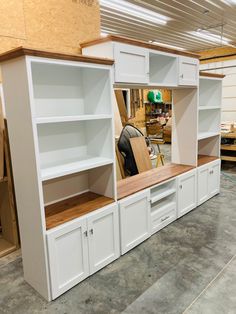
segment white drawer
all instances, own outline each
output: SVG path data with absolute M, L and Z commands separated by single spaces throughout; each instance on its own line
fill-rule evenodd
M 168 205 L 170 206 L 165 206 L 163 209 L 155 211 L 151 213 L 151 233 L 153 234 L 166 226 L 177 219 L 177 216 L 176 203 L 172 202 Z

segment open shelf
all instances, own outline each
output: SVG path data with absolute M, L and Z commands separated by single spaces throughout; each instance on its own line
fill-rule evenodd
M 170 208 L 176 207 L 176 200 L 175 195 L 174 197 L 168 198 L 168 197 L 164 199 L 157 202 L 151 206 L 151 215 L 155 215 L 159 212 L 167 210 Z
M 217 79 L 213 78 L 205 77 L 199 79 L 199 109 L 202 109 L 207 107 L 216 108 L 221 108 L 222 96 L 222 80 Z
M 76 66 L 48 63 L 38 62 L 33 61 L 31 64 L 35 113 L 37 118 L 49 117 L 68 116 L 93 115 L 104 114 L 111 114 L 111 108 L 110 73 L 109 69 L 96 68 L 88 66 L 84 67 L 80 65 Z
M 100 114 L 98 115 L 82 115 L 66 116 L 62 116 L 46 117 L 36 118 L 36 122 L 37 124 L 56 123 L 65 122 L 82 121 L 86 121 L 104 119 L 111 119 L 112 117 L 111 115 L 107 114 Z
M 16 246 L 5 239 L 1 236 L 1 233 L 0 236 L 0 258 L 6 255 L 7 255 L 12 252 L 15 251 L 16 247 Z
M 52 162 L 44 165 L 45 168 L 41 168 L 41 177 L 42 181 L 43 181 L 75 173 L 106 165 L 112 164 L 114 160 L 108 158 L 100 157 L 82 156 L 78 161 L 78 158 L 69 160 L 60 161 L 60 164 L 56 164 Z
M 214 157 L 219 158 L 220 154 L 220 137 L 218 133 L 217 136 L 207 137 L 208 138 L 199 139 L 198 144 L 198 155 L 202 155 L 210 157 Z M 201 161 L 201 156 L 200 159 Z M 199 163 L 199 160 L 198 161 Z
M 47 206 L 45 207 L 46 225 L 46 229 L 48 230 L 69 221 L 89 213 L 110 204 L 114 202 L 114 200 L 110 198 L 91 192 L 86 192 L 82 194 L 77 196 L 75 196 L 70 198 Z
M 155 53 L 156 52 L 150 52 L 150 56 L 149 60 L 150 64 L 150 80 L 149 84 L 151 85 L 162 86 L 177 86 L 178 60 L 176 56 L 163 55 Z
M 198 167 L 204 165 L 208 163 L 219 159 L 219 157 L 210 156 L 206 155 L 198 155 Z
M 221 108 L 217 106 L 199 106 L 199 110 L 221 110 Z
M 151 196 L 151 202 L 152 204 L 164 198 L 165 198 L 170 195 L 174 194 L 176 192 L 176 188 L 169 188 L 171 189 L 163 190 L 158 194 L 154 195 L 156 196 Z
M 218 136 L 221 134 L 218 132 L 199 132 L 198 136 L 198 140 L 206 139 L 211 137 Z
M 92 121 L 68 122 L 40 124 L 37 126 L 40 158 L 41 176 L 42 180 L 47 180 L 101 166 L 113 163 L 113 151 L 112 126 L 112 120 L 108 119 L 99 120 Z

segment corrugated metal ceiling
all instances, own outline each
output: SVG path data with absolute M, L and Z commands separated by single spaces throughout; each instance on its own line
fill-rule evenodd
M 201 39 L 188 33 L 200 29 L 208 29 L 209 32 L 221 36 L 223 31 L 223 36 L 232 41 L 230 44 L 234 45 L 236 42 L 236 1 L 230 0 L 218 0 L 214 1 L 208 0 L 185 0 L 181 1 L 175 0 L 127 0 L 127 2 L 134 4 L 153 11 L 163 15 L 170 19 L 166 25 L 160 25 L 142 20 L 123 12 L 118 11 L 101 5 L 101 17 L 102 31 L 111 34 L 115 34 L 146 41 L 155 41 L 184 48 L 191 51 L 195 51 L 212 48 L 218 46 L 222 46 L 222 43 L 216 43 Z

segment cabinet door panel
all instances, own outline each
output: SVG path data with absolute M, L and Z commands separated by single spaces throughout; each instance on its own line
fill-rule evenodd
M 196 184 L 196 170 L 194 169 L 178 177 L 178 218 L 189 212 L 197 206 L 197 202 L 196 197 L 197 193 Z
M 54 299 L 81 281 L 89 275 L 88 258 L 88 246 L 86 234 L 87 226 L 85 218 L 73 222 L 66 225 L 50 231 L 47 235 L 47 239 L 49 260 L 49 266 L 51 283 L 52 297 Z
M 151 225 L 150 202 L 150 190 L 146 190 L 120 201 L 120 219 L 121 241 L 121 249 L 122 255 L 142 242 L 150 236 L 151 232 Z
M 219 193 L 220 189 L 220 161 L 217 160 L 211 167 L 209 173 L 209 197 L 212 197 L 218 193 Z
M 92 274 L 113 261 L 119 257 L 119 229 L 118 210 L 117 205 L 113 205 L 109 208 L 104 208 L 104 210 L 91 214 L 88 219 L 89 246 L 89 253 L 90 273 Z
M 115 43 L 114 46 L 115 70 L 115 82 L 139 83 L 147 84 L 149 79 L 148 73 L 149 71 L 149 64 L 148 51 L 144 48 L 118 43 Z
M 191 58 L 187 57 L 180 57 L 179 60 L 179 85 L 189 85 L 196 86 L 198 85 L 199 73 L 199 61 L 196 59 Z
M 199 167 L 197 171 L 198 175 L 198 182 L 197 180 L 198 186 L 198 205 L 200 205 L 204 202 L 209 198 L 209 191 L 208 193 L 209 187 L 208 189 L 209 181 L 209 167 L 207 166 L 201 166 L 203 167 Z

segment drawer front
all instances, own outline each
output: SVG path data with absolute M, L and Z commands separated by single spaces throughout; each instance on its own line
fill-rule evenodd
M 167 206 L 163 209 L 158 211 L 158 210 L 152 213 L 151 216 L 151 229 L 152 234 L 153 234 L 158 231 L 165 227 L 169 224 L 177 219 L 177 214 L 176 205 L 175 203 L 171 203 L 170 206 Z

